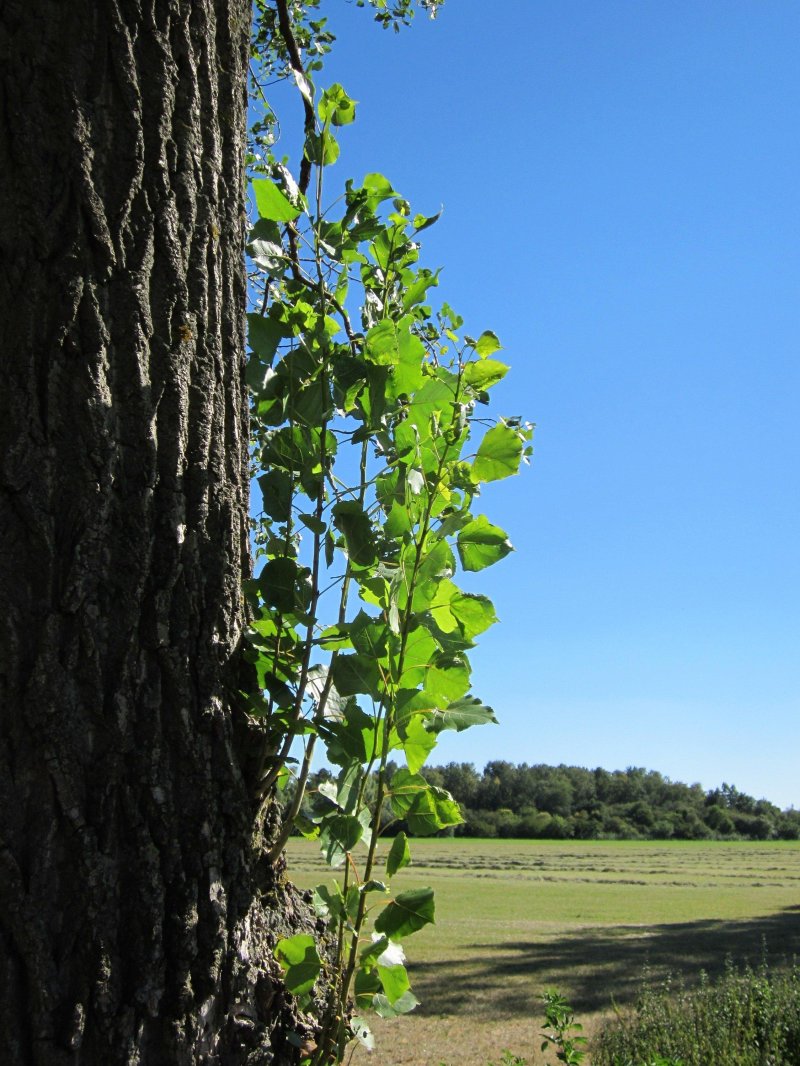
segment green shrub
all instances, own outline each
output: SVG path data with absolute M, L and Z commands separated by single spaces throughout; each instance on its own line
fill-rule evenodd
M 739 970 L 729 962 L 723 975 L 714 982 L 702 974 L 699 987 L 689 991 L 680 980 L 667 979 L 657 986 L 645 985 L 633 1013 L 629 1015 L 618 1014 L 617 1020 L 607 1025 L 595 1040 L 592 1053 L 592 1066 L 636 1066 L 658 1062 L 660 1057 L 687 1066 L 800 1066 L 800 967 L 795 963 L 788 972 L 771 972 L 765 962 L 756 970 L 749 967 Z

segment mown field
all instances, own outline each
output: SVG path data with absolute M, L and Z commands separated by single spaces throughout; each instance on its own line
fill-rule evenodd
M 412 841 L 413 865 L 394 878 L 394 889 L 431 886 L 436 892 L 437 921 L 406 941 L 410 976 L 421 1006 L 408 1018 L 374 1024 L 378 1047 L 372 1055 L 357 1051 L 353 1063 L 369 1062 L 373 1066 L 439 1066 L 483 1066 L 507 1047 L 535 1062 L 547 1061 L 538 1053 L 542 990 L 554 986 L 570 998 L 590 1032 L 605 1013 L 634 1000 L 645 968 L 656 977 L 672 972 L 720 971 L 727 955 L 738 961 L 759 960 L 765 947 L 772 964 L 800 953 L 800 847 L 799 843 L 485 841 L 454 838 Z M 289 876 L 304 888 L 332 877 L 314 842 L 292 840 L 289 849 Z

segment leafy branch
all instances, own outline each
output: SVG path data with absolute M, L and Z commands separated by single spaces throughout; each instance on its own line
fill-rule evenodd
M 268 115 L 256 123 L 251 160 L 253 198 L 258 216 L 250 235 L 252 312 L 249 316 L 252 457 L 263 505 L 254 527 L 260 571 L 248 589 L 252 615 L 247 652 L 257 679 L 257 690 L 244 696 L 262 750 L 257 797 L 263 803 L 294 774 L 293 795 L 270 853 L 275 860 L 293 830 L 318 840 L 331 867 L 344 867 L 341 880 L 315 890 L 315 903 L 334 940 L 333 976 L 312 1062 L 317 1066 L 339 1062 L 350 1040 L 372 1041 L 363 1011 L 394 1017 L 415 1007 L 400 941 L 434 920 L 434 895 L 428 887 L 395 892 L 391 881 L 411 860 L 405 830 L 384 850 L 382 808 L 415 835 L 431 835 L 462 821 L 458 806 L 446 790 L 430 786 L 420 771 L 442 732 L 496 721 L 492 710 L 471 693 L 468 651 L 496 618 L 489 598 L 464 591 L 453 581 L 458 569 L 478 573 L 512 551 L 506 532 L 472 509 L 484 484 L 513 475 L 530 453 L 531 427 L 518 419 L 487 420 L 480 412 L 508 367 L 494 357 L 501 345 L 490 330 L 475 339 L 461 333 L 462 321 L 448 305 L 428 302 L 439 274 L 419 265 L 419 234 L 438 218 L 415 214 L 383 175 L 372 173 L 324 206 L 325 176 L 340 154 L 336 133 L 355 120 L 356 104 L 338 83 L 318 92 L 312 80 L 332 39 L 323 20 L 312 21 L 313 2 L 258 0 L 254 60 L 261 89 L 278 78 L 293 77 L 303 101 L 303 153 L 297 182 L 271 149 L 277 122 Z M 304 934 L 276 945 L 289 990 L 307 1004 L 323 965 L 312 939 Z M 339 777 L 305 796 L 313 751 L 320 740 Z M 374 1 L 379 22 L 397 27 L 413 13 L 412 0 Z M 389 762 L 400 751 L 407 765 L 390 774 Z M 290 757 L 296 745 L 304 747 L 299 764 Z

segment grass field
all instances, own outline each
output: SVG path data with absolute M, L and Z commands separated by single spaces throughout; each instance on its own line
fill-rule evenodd
M 378 1047 L 371 1056 L 358 1050 L 353 1061 L 378 1066 L 439 1066 L 482 1066 L 505 1046 L 535 1062 L 545 1062 L 538 1050 L 542 990 L 555 986 L 570 999 L 589 1031 L 613 1006 L 634 1000 L 645 966 L 655 977 L 671 972 L 719 971 L 728 955 L 739 961 L 760 959 L 765 944 L 771 963 L 800 954 L 800 843 L 482 841 L 453 838 L 411 841 L 414 864 L 395 878 L 393 889 L 430 886 L 436 891 L 437 922 L 406 941 L 412 985 L 422 1004 L 412 1016 L 374 1025 Z M 304 888 L 332 877 L 314 842 L 292 840 L 289 849 L 289 876 Z

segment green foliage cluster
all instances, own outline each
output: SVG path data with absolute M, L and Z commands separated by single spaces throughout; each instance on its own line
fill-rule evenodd
M 569 1066 L 579 1066 L 587 1055 L 583 1049 L 588 1040 L 581 1035 L 582 1025 L 574 1020 L 574 1011 L 565 998 L 555 990 L 550 990 L 544 993 L 545 1011 L 545 1027 L 542 1032 L 541 1052 L 554 1049 L 557 1061 Z
M 578 839 L 720 839 L 739 840 L 800 839 L 800 811 L 792 808 L 783 811 L 765 799 L 756 799 L 727 784 L 711 790 L 670 780 L 658 772 L 632 767 L 623 771 L 589 770 L 581 767 L 515 764 L 505 761 L 492 761 L 479 773 L 471 762 L 426 767 L 426 780 L 450 793 L 460 806 L 465 821 L 453 829 L 457 835 L 487 838 Z M 329 773 L 322 770 L 311 784 L 312 790 L 325 780 Z M 406 830 L 413 834 L 413 826 L 403 825 Z
M 717 1063 L 727 1066 L 791 1066 L 800 1062 L 800 969 L 796 964 L 787 972 L 773 972 L 765 962 L 757 969 L 738 969 L 729 963 L 724 974 L 716 982 L 702 976 L 699 988 L 687 990 L 681 982 L 669 979 L 656 986 L 645 985 L 633 1014 L 620 1016 L 602 1030 L 593 1045 L 592 1062 L 597 1066 L 632 1066 L 667 1059 L 681 1066 L 706 1066 Z
M 405 831 L 396 834 L 388 851 L 378 846 L 386 821 L 402 822 L 410 834 L 429 835 L 460 825 L 462 816 L 452 795 L 420 772 L 442 732 L 492 722 L 495 714 L 471 692 L 469 653 L 477 637 L 497 620 L 490 600 L 456 585 L 457 572 L 482 572 L 513 550 L 506 533 L 476 507 L 483 485 L 514 475 L 530 453 L 531 428 L 518 418 L 487 418 L 488 394 L 509 369 L 496 357 L 501 343 L 491 330 L 471 337 L 450 305 L 431 303 L 439 273 L 420 265 L 419 235 L 438 218 L 416 214 L 383 174 L 371 173 L 329 195 L 327 173 L 340 156 L 339 131 L 356 120 L 356 103 L 338 83 L 319 91 L 313 81 L 333 40 L 314 0 L 259 0 L 254 31 L 254 81 L 262 95 L 275 79 L 292 78 L 304 106 L 303 148 L 296 174 L 273 152 L 278 122 L 268 105 L 254 127 L 250 163 L 256 220 L 250 234 L 252 312 L 249 316 L 252 463 L 262 502 L 254 527 L 258 573 L 246 589 L 250 615 L 246 654 L 255 682 L 242 698 L 259 739 L 260 796 L 268 808 L 275 787 L 285 789 L 284 824 L 269 850 L 276 861 L 293 829 L 318 841 L 326 860 L 341 876 L 314 891 L 314 904 L 332 947 L 328 961 L 308 933 L 279 942 L 275 951 L 289 990 L 311 1009 L 314 986 L 327 1000 L 312 1061 L 316 1066 L 339 1061 L 352 1038 L 372 1047 L 366 1011 L 392 1018 L 415 1008 L 400 942 L 435 919 L 433 891 L 426 887 L 394 893 L 391 879 L 411 860 Z M 383 26 L 407 22 L 414 8 L 410 0 L 370 0 Z M 338 771 L 305 792 L 316 744 Z M 420 4 L 435 14 L 436 2 Z
M 705 792 L 700 785 L 672 781 L 658 772 L 635 767 L 615 772 L 571 766 L 517 765 L 504 761 L 493 761 L 479 775 L 471 764 L 453 764 L 428 770 L 429 778 L 449 790 L 464 808 L 465 823 L 457 830 L 464 835 L 491 837 L 578 839 L 800 839 L 800 811 L 790 809 L 783 811 L 765 799 L 757 800 L 727 784 Z

